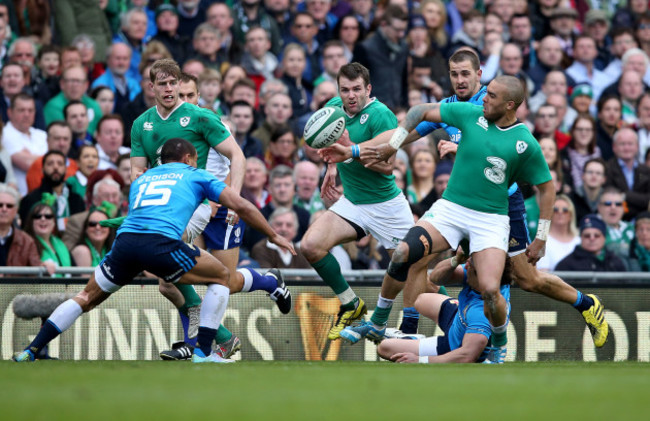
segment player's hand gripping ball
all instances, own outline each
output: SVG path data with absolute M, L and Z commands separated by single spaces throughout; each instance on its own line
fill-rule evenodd
M 318 149 L 327 147 L 333 144 L 341 137 L 345 129 L 345 115 L 342 109 L 338 107 L 324 107 L 313 114 L 306 123 L 304 131 L 304 138 L 306 142 L 310 147 Z

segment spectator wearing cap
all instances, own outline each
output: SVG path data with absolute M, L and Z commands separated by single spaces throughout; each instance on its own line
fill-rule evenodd
M 594 66 L 594 61 L 597 56 L 597 51 L 595 41 L 587 35 L 578 35 L 575 40 L 573 50 L 574 63 L 566 69 L 566 73 L 570 80 L 570 85 L 575 85 L 581 83 L 588 83 L 592 86 L 594 93 L 594 98 L 597 100 L 600 96 L 602 91 L 610 82 L 610 78 Z
M 608 35 L 610 28 L 610 22 L 608 16 L 604 11 L 597 9 L 592 9 L 587 12 L 585 16 L 584 23 L 583 32 L 595 40 L 598 52 L 598 55 L 595 61 L 595 66 L 601 70 L 605 68 L 607 64 L 611 61 L 612 57 L 610 50 L 612 41 L 610 36 Z
M 155 11 L 155 19 L 158 31 L 152 40 L 160 41 L 169 51 L 174 59 L 181 65 L 183 64 L 190 53 L 191 48 L 191 44 L 189 36 L 179 34 L 179 18 L 177 8 L 167 2 L 158 6 Z
M 442 160 L 437 164 L 436 169 L 434 173 L 434 189 L 438 197 L 441 198 L 443 193 L 447 186 L 453 167 L 453 161 L 449 160 Z
M 589 84 L 578 84 L 572 90 L 569 103 L 572 108 L 579 114 L 588 114 L 592 105 L 593 101 L 593 90 Z
M 581 241 L 574 251 L 558 263 L 555 270 L 562 271 L 621 272 L 626 270 L 626 266 L 623 260 L 605 248 L 605 243 L 607 231 L 607 227 L 604 221 L 599 218 L 597 214 L 587 214 L 580 222 L 580 237 Z
M 573 56 L 573 38 L 575 33 L 578 14 L 576 10 L 568 7 L 557 7 L 551 12 L 550 21 L 551 35 L 554 35 L 560 42 L 562 50 L 569 56 Z
M 650 272 L 650 212 L 646 212 L 638 213 L 635 224 L 635 235 L 630 245 L 629 254 L 627 260 L 628 266 L 630 271 L 637 271 Z

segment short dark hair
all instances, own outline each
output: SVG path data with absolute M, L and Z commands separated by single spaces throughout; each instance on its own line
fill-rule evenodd
M 185 72 L 181 72 L 180 79 L 179 77 L 179 82 L 183 83 L 187 83 L 191 81 L 195 83 L 195 85 L 198 89 L 199 84 L 198 83 L 198 79 L 196 76 L 189 74 Z
M 270 138 L 270 142 L 274 143 L 281 137 L 288 133 L 292 133 L 294 141 L 297 146 L 297 140 L 290 125 L 286 124 L 281 124 L 274 128 L 271 133 Z
M 409 18 L 408 13 L 403 10 L 402 7 L 395 5 L 389 5 L 385 10 L 383 15 L 380 21 L 390 24 L 391 19 L 395 19 L 403 21 L 408 21 Z
M 72 130 L 70 126 L 66 121 L 62 120 L 56 120 L 51 122 L 51 123 L 47 125 L 46 132 L 49 136 L 51 128 L 56 126 L 61 127 L 63 127 L 69 129 L 72 134 Z
M 249 103 L 245 101 L 241 100 L 237 100 L 231 104 L 231 110 L 235 108 L 236 107 L 246 107 L 250 109 L 252 113 L 254 113 L 254 109 L 252 105 Z
M 357 62 L 353 62 L 342 66 L 337 76 L 337 83 L 340 83 L 341 76 L 345 77 L 345 78 L 350 80 L 354 80 L 361 77 L 365 86 L 370 85 L 370 78 L 369 71 L 366 67 L 361 64 Z
M 97 133 L 101 132 L 101 128 L 105 121 L 112 120 L 117 120 L 121 123 L 123 130 L 124 128 L 124 122 L 122 117 L 118 114 L 109 114 L 102 116 L 98 122 L 96 128 Z
M 180 138 L 172 138 L 165 142 L 161 150 L 161 161 L 163 164 L 171 162 L 180 162 L 185 155 L 197 156 L 197 152 L 194 146 L 187 140 Z
M 44 55 L 50 53 L 56 53 L 59 57 L 60 59 L 61 54 L 61 50 L 58 46 L 54 45 L 45 45 L 43 46 L 42 46 L 38 53 L 37 58 L 37 60 L 41 60 Z
M 600 113 L 607 102 L 613 99 L 619 102 L 619 103 L 622 107 L 622 101 L 620 97 L 614 94 L 610 94 L 606 95 L 602 95 L 599 99 L 597 103 L 597 112 Z
M 235 89 L 239 87 L 244 86 L 250 89 L 257 91 L 257 88 L 254 81 L 249 78 L 244 78 L 237 80 L 233 85 L 231 89 L 231 93 L 235 91 Z
M 16 102 L 20 100 L 25 101 L 32 101 L 35 105 L 35 98 L 30 95 L 26 93 L 22 92 L 20 92 L 11 99 L 10 103 L 10 107 L 13 111 L 14 108 L 15 110 Z
M 600 158 L 592 158 L 585 162 L 582 172 L 584 174 L 586 171 L 587 166 L 592 163 L 597 163 L 601 165 L 606 172 L 607 166 L 607 165 L 604 159 Z
M 479 58 L 477 53 L 468 49 L 460 49 L 455 52 L 452 55 L 449 59 L 449 63 L 455 63 L 457 64 L 462 62 L 469 61 L 471 64 L 473 70 L 478 71 L 480 68 L 480 63 Z
M 49 156 L 54 155 L 58 155 L 62 157 L 65 164 L 66 157 L 64 153 L 58 150 L 49 150 L 49 151 L 45 153 L 45 154 L 42 158 L 42 164 L 43 168 L 45 167 L 45 163 Z
M 87 110 L 87 107 L 82 101 L 78 100 L 71 100 L 69 103 L 64 106 L 64 118 L 67 119 L 68 115 L 68 109 L 72 106 L 79 105 L 79 104 L 84 106 Z

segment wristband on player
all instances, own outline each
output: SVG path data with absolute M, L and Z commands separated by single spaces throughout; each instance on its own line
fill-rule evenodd
M 455 269 L 459 264 L 456 256 L 453 256 L 450 260 L 450 262 L 452 269 Z
M 536 239 L 538 239 L 542 241 L 547 241 L 549 231 L 550 231 L 551 220 L 545 219 L 540 219 L 538 222 L 538 227 L 536 235 Z
M 360 157 L 360 149 L 359 145 L 355 144 L 351 146 L 351 148 L 352 158 L 355 159 Z
M 409 132 L 404 128 L 400 126 L 392 136 L 389 142 L 389 145 L 395 149 L 398 150 L 401 146 L 407 136 L 408 136 Z
M 419 363 L 424 364 L 425 364 L 429 363 L 428 356 L 420 356 L 419 359 Z

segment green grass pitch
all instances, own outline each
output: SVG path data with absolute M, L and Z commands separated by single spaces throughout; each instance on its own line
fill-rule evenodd
M 429 420 L 433 421 L 474 420 L 628 420 L 650 419 L 650 364 L 627 362 L 612 363 L 553 362 L 543 363 L 509 363 L 502 366 L 468 365 L 400 365 L 388 363 L 348 362 L 240 362 L 228 365 L 194 365 L 188 362 L 136 361 L 41 361 L 30 364 L 18 364 L 3 360 L 0 364 L 0 420 L 46 420 L 283 420 Z

